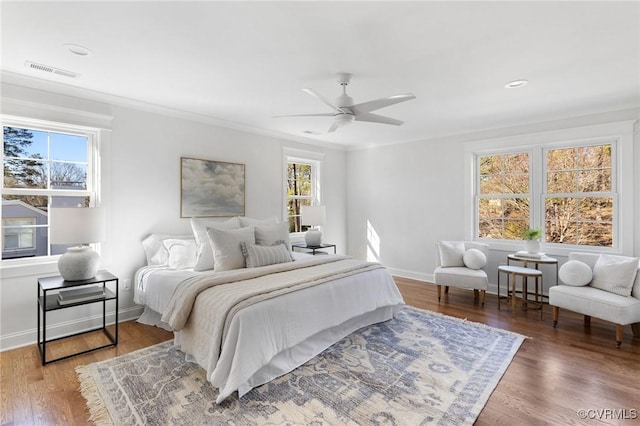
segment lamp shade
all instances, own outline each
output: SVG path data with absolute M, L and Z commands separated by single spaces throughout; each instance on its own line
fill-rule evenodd
M 98 242 L 105 240 L 105 216 L 103 208 L 50 208 L 49 213 L 50 239 L 50 244 L 86 244 Z
M 301 206 L 301 217 L 302 225 L 311 226 L 315 226 L 324 225 L 325 221 L 325 217 L 326 211 L 325 206 Z

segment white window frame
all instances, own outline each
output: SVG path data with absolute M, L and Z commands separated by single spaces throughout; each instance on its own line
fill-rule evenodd
M 312 193 L 310 197 L 299 197 L 303 199 L 311 198 L 311 205 L 321 205 L 321 192 L 322 186 L 321 181 L 323 160 L 324 156 L 323 154 L 307 151 L 285 148 L 284 151 L 283 161 L 284 165 L 283 170 L 283 221 L 288 222 L 289 220 L 287 207 L 288 203 L 287 185 L 288 173 L 288 163 L 295 163 L 309 165 L 312 167 Z M 293 232 L 289 234 L 293 237 L 304 235 L 304 232 Z
M 34 228 L 36 224 L 35 218 L 25 217 L 14 217 L 10 218 L 2 218 L 2 227 L 3 231 L 2 238 L 2 250 L 6 251 L 10 250 L 18 252 L 19 251 L 23 251 L 35 248 L 34 244 L 35 236 Z M 27 225 L 26 224 L 20 225 L 11 225 L 12 228 L 17 226 L 18 230 L 15 234 L 18 236 L 18 246 L 10 248 L 5 247 L 6 241 L 6 231 L 8 227 L 5 222 L 9 219 L 13 219 L 30 220 L 31 223 Z M 31 246 L 22 246 L 22 236 L 25 234 L 31 234 Z M 20 229 L 24 227 L 28 229 L 26 230 Z
M 534 212 L 533 214 L 534 205 L 533 194 L 534 182 L 532 170 L 533 160 L 534 154 L 532 149 L 516 149 L 514 150 L 503 150 L 492 152 L 478 152 L 474 153 L 475 172 L 474 193 L 474 218 L 475 216 L 473 238 L 484 241 L 514 241 L 500 239 L 500 240 L 485 238 L 479 238 L 479 214 L 478 210 L 479 200 L 493 198 L 501 199 L 516 198 L 525 198 L 530 200 L 530 215 L 528 227 L 532 227 Z M 528 175 L 529 183 L 528 185 L 529 193 L 513 194 L 509 193 L 497 194 L 480 194 L 480 159 L 484 156 L 488 156 L 509 155 L 510 154 L 527 154 L 529 171 Z
M 547 149 L 565 148 L 573 146 L 581 146 L 611 144 L 612 148 L 612 187 L 614 208 L 613 227 L 613 242 L 611 247 L 575 245 L 552 243 L 543 243 L 543 251 L 549 254 L 566 255 L 575 250 L 633 255 L 634 208 L 633 162 L 634 120 L 557 130 L 470 142 L 464 144 L 465 158 L 465 192 L 469 195 L 465 201 L 465 238 L 478 240 L 477 191 L 477 177 L 479 173 L 476 156 L 513 152 L 521 152 L 526 149 L 531 149 L 532 156 L 531 190 L 532 194 L 531 227 L 543 228 L 544 214 L 544 203 L 546 192 L 544 161 L 543 156 Z M 522 241 L 492 240 L 483 240 L 489 243 L 492 249 L 508 251 L 522 250 Z
M 96 128 L 28 118 L 3 115 L 5 116 L 0 116 L 0 123 L 3 127 L 14 127 L 47 132 L 59 133 L 83 136 L 87 138 L 87 174 L 86 189 L 82 190 L 62 189 L 4 188 L 4 178 L 0 183 L 0 194 L 5 195 L 22 195 L 67 197 L 89 197 L 91 207 L 100 206 L 100 181 L 99 177 L 100 169 L 100 129 Z M 4 259 L 0 261 L 1 266 L 18 266 L 52 262 L 60 256 L 50 254 L 50 244 L 48 244 L 47 251 L 48 255 L 28 258 Z M 4 140 L 0 145 L 0 159 L 4 165 Z M 94 249 L 99 252 L 99 244 L 95 244 Z M 0 239 L 4 238 L 4 232 L 0 232 Z M 0 240 L 0 247 L 4 247 L 4 241 Z M 0 209 L 0 219 L 2 213 Z

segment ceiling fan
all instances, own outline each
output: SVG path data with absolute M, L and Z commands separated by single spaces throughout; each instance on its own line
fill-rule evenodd
M 400 94 L 356 104 L 353 103 L 353 99 L 346 94 L 346 87 L 349 83 L 352 75 L 348 73 L 340 73 L 338 76 L 338 83 L 343 87 L 343 92 L 333 103 L 312 89 L 301 89 L 306 93 L 313 96 L 333 109 L 333 113 L 300 114 L 275 116 L 274 118 L 289 117 L 318 116 L 333 116 L 335 120 L 327 132 L 333 132 L 339 128 L 354 121 L 362 121 L 394 125 L 402 125 L 403 121 L 381 115 L 370 113 L 373 111 L 408 100 L 415 99 L 415 95 L 410 93 L 404 94 Z

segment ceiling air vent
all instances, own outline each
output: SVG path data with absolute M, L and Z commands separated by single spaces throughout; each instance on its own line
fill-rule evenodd
M 63 70 L 58 68 L 46 65 L 36 63 L 29 61 L 25 61 L 25 65 L 27 68 L 44 72 L 58 75 L 71 78 L 77 78 L 81 75 L 70 71 Z

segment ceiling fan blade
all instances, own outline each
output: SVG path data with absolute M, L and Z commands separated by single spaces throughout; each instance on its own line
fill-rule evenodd
M 293 117 L 302 117 L 325 116 L 334 116 L 334 114 L 332 113 L 316 113 L 312 114 L 302 114 L 282 115 L 278 115 L 271 117 L 274 118 Z
M 305 88 L 307 89 L 302 89 L 304 92 L 312 96 L 313 96 L 322 102 L 329 106 L 334 110 L 344 113 L 344 112 L 341 108 L 336 106 L 329 100 L 313 90 L 314 89 Z
M 403 124 L 403 121 L 388 117 L 376 114 L 370 113 L 363 113 L 365 114 L 356 115 L 354 119 L 356 121 L 362 121 L 378 123 L 395 125 L 399 125 Z
M 329 127 L 328 133 L 331 133 L 338 129 L 340 127 L 338 123 L 339 122 L 334 122 L 330 128 Z
M 350 108 L 351 110 L 356 116 L 402 102 L 410 100 L 415 99 L 415 95 L 408 93 L 406 94 L 400 94 L 378 99 L 353 105 Z

